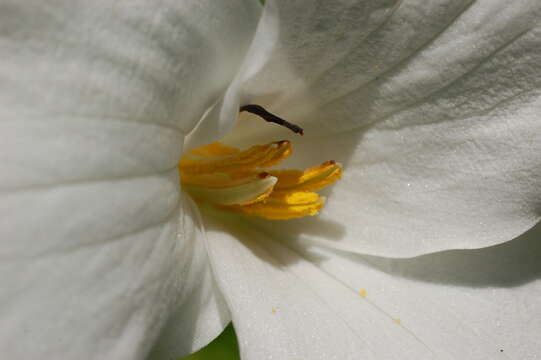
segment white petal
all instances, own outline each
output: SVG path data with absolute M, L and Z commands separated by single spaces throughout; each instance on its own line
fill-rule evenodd
M 226 234 L 210 233 L 209 244 L 212 262 L 231 309 L 243 359 L 292 358 L 329 359 L 443 359 L 447 360 L 470 359 L 535 359 L 541 346 L 538 337 L 541 326 L 541 313 L 537 304 L 541 292 L 538 232 L 498 247 L 478 250 L 446 252 L 409 260 L 392 260 L 335 253 L 315 248 L 307 248 L 305 244 L 281 243 L 255 230 L 242 230 L 242 223 L 229 223 L 230 228 L 237 228 L 233 233 L 242 243 Z
M 273 239 L 243 225 L 242 220 L 225 217 L 215 220 L 205 215 L 209 254 L 216 276 L 230 309 L 239 342 L 241 356 L 244 360 L 259 359 L 367 359 L 392 359 L 381 355 L 388 355 L 394 352 L 373 352 L 377 349 L 388 349 L 386 342 L 390 339 L 405 352 L 414 354 L 416 359 L 428 358 L 430 352 L 412 336 L 396 325 L 382 312 L 350 295 L 349 291 L 308 263 L 298 264 L 298 256 L 282 257 L 279 249 L 285 249 Z M 292 266 L 306 268 L 311 281 L 304 281 L 290 270 Z M 354 318 L 350 313 L 356 305 L 359 310 Z M 382 337 L 382 333 L 389 337 Z
M 183 260 L 191 265 L 185 277 L 192 280 L 189 291 L 184 290 L 184 296 L 179 303 L 181 304 L 169 318 L 148 358 L 154 360 L 162 359 L 166 360 L 178 358 L 183 355 L 196 351 L 207 344 L 220 334 L 231 320 L 229 311 L 221 293 L 215 283 L 208 260 L 207 250 L 202 235 L 194 246 L 193 252 L 187 253 Z
M 321 2 L 303 12 L 295 10 L 299 2 L 279 2 L 281 20 L 281 46 L 266 68 L 247 85 L 257 102 L 293 122 L 298 122 L 305 127 L 305 138 L 294 142 L 299 164 L 306 166 L 330 159 L 345 163 L 345 178 L 335 186 L 323 215 L 324 220 L 344 229 L 329 245 L 365 253 L 402 257 L 447 249 L 484 247 L 507 241 L 521 234 L 540 220 L 541 171 L 541 126 L 538 115 L 541 110 L 541 2 L 533 0 L 513 1 L 465 1 L 443 0 L 426 3 L 413 0 L 398 2 L 362 1 L 349 6 L 344 2 Z M 256 120 L 242 119 L 228 141 L 233 143 L 258 142 L 292 137 L 285 130 L 263 131 Z M 317 221 L 309 220 L 291 224 L 298 234 Z M 357 21 L 362 14 L 368 21 Z
M 540 355 L 541 343 L 538 335 L 541 331 L 541 310 L 538 305 L 541 294 L 541 266 L 539 261 L 540 253 L 541 224 L 509 243 L 485 249 L 447 251 L 411 259 L 397 260 L 334 253 L 298 245 L 293 247 L 296 253 L 317 265 L 323 272 L 339 281 L 354 293 L 362 289 L 366 291 L 365 300 L 388 314 L 395 319 L 400 319 L 400 326 L 414 334 L 431 349 L 438 359 L 535 359 Z M 389 338 L 388 347 L 395 343 Z
M 193 338 L 183 338 L 181 348 L 186 351 L 199 347 L 220 331 L 227 320 L 218 319 L 219 303 L 207 305 L 191 297 L 213 292 L 201 241 L 191 211 L 183 210 L 176 165 L 181 154 L 184 135 L 192 129 L 207 107 L 217 101 L 236 73 L 253 33 L 256 21 L 245 20 L 260 10 L 253 1 L 237 1 L 220 4 L 209 1 L 113 2 L 57 2 L 51 5 L 38 1 L 5 1 L 0 12 L 0 200 L 0 276 L 2 283 L 0 294 L 0 350 L 3 356 L 14 359 L 57 358 L 98 359 L 133 359 L 145 357 L 169 316 L 182 305 L 187 310 L 179 321 L 194 327 Z M 192 292 L 202 284 L 201 293 Z
M 192 132 L 188 135 L 186 140 L 185 149 L 189 149 L 210 143 L 223 138 L 234 126 L 238 116 L 240 105 L 249 102 L 248 94 L 243 88 L 245 82 L 259 72 L 263 68 L 275 49 L 278 38 L 279 26 L 274 4 L 270 3 L 265 6 L 266 16 L 262 17 L 259 22 L 253 39 L 244 59 L 241 67 L 222 98 L 208 111 Z M 251 18 L 256 19 L 255 15 Z
M 2 263 L 0 270 L 3 284 L 0 296 L 2 307 L 0 322 L 0 348 L 9 358 L 28 359 L 39 356 L 88 359 L 109 358 L 122 359 L 143 358 L 148 351 L 166 317 L 182 298 L 181 291 L 190 291 L 201 279 L 187 277 L 193 270 L 205 265 L 205 259 L 189 262 L 201 237 L 196 232 L 190 214 L 179 210 L 175 204 L 177 175 L 169 179 L 158 176 L 141 180 L 137 188 L 134 179 L 105 187 L 101 184 L 75 185 L 76 189 L 43 191 L 39 194 L 33 194 L 35 200 L 21 199 L 13 203 L 2 201 Z M 168 192 L 172 205 L 167 209 L 144 210 L 154 207 Z M 140 228 L 121 228 L 120 223 L 130 218 Z M 101 216 L 109 218 L 111 223 L 108 228 L 98 221 Z M 13 224 L 19 224 L 20 234 Z M 138 192 L 145 195 L 133 198 Z M 57 208 L 67 209 L 60 213 Z M 131 208 L 129 212 L 121 210 Z
M 170 317 L 148 358 L 154 360 L 165 359 L 163 360 L 177 359 L 182 356 L 196 351 L 207 345 L 221 333 L 231 320 L 229 311 L 207 265 L 204 269 L 203 277 L 194 277 L 194 285 L 195 289 L 186 300 Z

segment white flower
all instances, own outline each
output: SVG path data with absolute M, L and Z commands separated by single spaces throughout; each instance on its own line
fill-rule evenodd
M 211 1 L 54 2 L 4 0 L 0 7 L 0 278 L 0 354 L 8 359 L 117 359 L 177 357 L 205 345 L 233 319 L 243 359 L 535 359 L 541 353 L 540 264 L 539 226 L 507 243 L 539 222 L 541 185 L 541 26 L 541 4 L 538 0 L 268 1 L 263 16 L 256 0 Z M 321 216 L 286 222 L 272 222 L 203 211 L 204 235 L 196 208 L 180 190 L 177 164 L 185 148 L 221 139 L 234 123 L 240 105 L 255 103 L 305 128 L 303 138 L 244 115 L 224 141 L 240 146 L 290 138 L 296 151 L 290 165 L 313 165 L 332 158 L 344 164 L 344 178 L 332 188 Z

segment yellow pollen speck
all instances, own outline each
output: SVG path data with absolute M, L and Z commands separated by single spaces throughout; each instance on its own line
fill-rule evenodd
M 363 289 L 359 290 L 359 295 L 364 297 L 365 296 L 367 295 L 367 290 Z
M 317 215 L 324 205 L 325 197 L 319 195 L 316 191 L 336 182 L 342 176 L 342 165 L 334 161 L 327 161 L 304 170 L 268 170 L 268 168 L 275 166 L 292 154 L 291 142 L 285 140 L 262 145 L 256 145 L 244 150 L 229 147 L 217 142 L 191 150 L 181 160 L 178 166 L 180 170 L 182 187 L 195 201 L 212 205 L 218 209 L 250 216 L 256 216 L 271 220 L 282 220 Z
M 274 308 L 273 307 L 271 311 L 274 313 L 278 312 L 276 311 L 278 310 Z
M 394 322 L 398 324 L 401 324 L 401 319 L 400 318 L 396 318 L 392 320 L 394 321 Z

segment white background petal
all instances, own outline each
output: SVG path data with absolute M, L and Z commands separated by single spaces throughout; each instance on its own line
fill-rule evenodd
M 191 280 L 188 286 L 183 289 L 183 295 L 178 303 L 182 304 L 170 316 L 148 358 L 153 360 L 166 359 L 164 360 L 176 359 L 182 354 L 186 354 L 196 351 L 210 342 L 222 331 L 231 320 L 229 311 L 221 293 L 216 284 L 208 261 L 208 257 L 204 239 L 205 233 L 199 235 L 192 251 L 185 251 L 181 260 L 188 269 L 189 273 L 185 274 L 184 277 Z
M 239 72 L 238 72 L 220 101 L 215 104 L 187 137 L 185 145 L 185 149 L 189 149 L 211 143 L 224 137 L 233 127 L 238 116 L 240 105 L 244 104 L 248 101 L 250 94 L 243 89 L 245 82 L 260 71 L 266 64 L 268 60 L 272 58 L 272 54 L 275 50 L 279 31 L 279 23 L 276 9 L 273 3 L 269 3 L 265 5 L 265 16 L 260 19 L 252 42 L 246 54 Z
M 405 333 L 383 313 L 351 296 L 350 291 L 306 262 L 300 265 L 298 256 L 282 256 L 284 249 L 276 240 L 244 226 L 241 219 L 224 216 L 214 219 L 207 214 L 205 218 L 208 240 L 209 255 L 219 284 L 229 306 L 238 338 L 241 356 L 244 360 L 259 359 L 374 359 L 391 358 L 383 356 L 395 353 L 396 349 L 387 346 L 387 342 L 391 337 L 396 347 L 420 358 L 429 358 L 430 352 L 410 334 Z M 308 282 L 290 269 L 298 266 L 309 278 Z M 351 311 L 355 311 L 355 317 L 351 317 Z M 381 333 L 390 336 L 385 339 Z
M 183 209 L 176 166 L 181 154 L 184 135 L 192 129 L 206 108 L 217 101 L 237 71 L 254 32 L 260 5 L 252 1 L 217 3 L 210 1 L 159 1 L 77 2 L 3 1 L 0 13 L 0 196 L 0 279 L 0 347 L 3 357 L 18 359 L 53 358 L 102 359 L 106 358 L 125 359 L 144 358 L 170 315 L 177 309 L 178 321 L 195 330 L 176 350 L 189 351 L 202 345 L 221 330 L 228 317 L 219 319 L 221 305 L 200 303 L 190 296 L 195 286 L 201 286 L 202 295 L 213 291 L 197 226 L 190 211 Z M 190 314 L 179 314 L 182 303 Z M 199 306 L 202 315 L 194 317 L 192 313 Z
M 297 158 L 287 165 L 308 166 L 331 159 L 345 163 L 345 177 L 332 191 L 320 225 L 311 220 L 290 223 L 295 234 L 302 234 L 308 226 L 318 228 L 310 231 L 323 233 L 327 223 L 344 228 L 328 245 L 379 255 L 402 257 L 453 248 L 476 248 L 500 243 L 518 236 L 539 221 L 541 214 L 541 123 L 538 115 L 541 110 L 541 3 L 534 0 L 513 1 L 465 1 L 443 0 L 427 2 L 405 1 L 318 2 L 309 6 L 301 2 L 277 1 L 281 31 L 276 51 L 261 72 L 246 84 L 246 91 L 252 94 L 251 100 L 305 128 L 305 137 L 301 139 L 273 125 L 262 128 L 261 121 L 249 116 L 242 119 L 226 142 L 243 145 L 286 138 L 293 140 Z M 319 240 L 326 237 L 305 235 Z
M 541 266 L 539 260 L 541 253 L 541 226 L 538 225 L 520 237 L 505 244 L 483 249 L 473 250 L 448 251 L 405 260 L 396 260 L 373 257 L 366 257 L 335 253 L 313 248 L 308 249 L 303 245 L 293 247 L 300 256 L 316 264 L 325 273 L 340 281 L 354 293 L 360 289 L 366 289 L 365 300 L 386 312 L 390 317 L 401 319 L 400 326 L 414 334 L 431 349 L 438 359 L 537 359 L 541 350 L 541 341 L 538 335 L 541 330 L 541 310 L 538 305 L 541 294 Z M 388 347 L 395 343 L 389 338 Z
M 493 248 L 444 252 L 406 260 L 394 260 L 345 254 L 308 247 L 306 243 L 279 242 L 254 228 L 249 229 L 236 220 L 218 220 L 234 237 L 215 226 L 209 234 L 209 245 L 212 264 L 217 271 L 218 280 L 230 305 L 243 359 L 297 358 L 324 359 L 443 359 L 447 360 L 470 359 L 536 359 L 541 345 L 538 335 L 541 330 L 541 313 L 537 303 L 541 294 L 539 228 L 514 241 Z

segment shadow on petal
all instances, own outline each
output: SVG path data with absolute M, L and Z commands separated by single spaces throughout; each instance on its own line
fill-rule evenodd
M 519 286 L 537 279 L 541 278 L 541 223 L 538 223 L 535 227 L 511 241 L 493 247 L 471 250 L 456 250 L 446 251 L 405 259 L 394 259 L 371 256 L 364 256 L 344 253 L 340 256 L 350 257 L 367 265 L 392 275 L 420 281 L 469 287 L 510 287 Z

